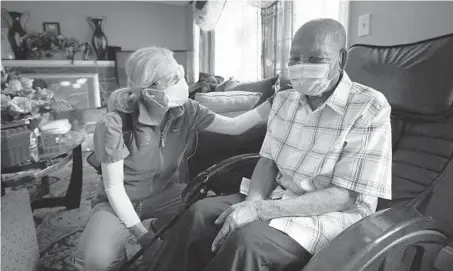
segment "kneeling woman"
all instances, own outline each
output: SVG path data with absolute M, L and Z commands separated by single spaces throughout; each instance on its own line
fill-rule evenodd
M 126 69 L 128 88 L 115 91 L 110 97 L 108 106 L 109 111 L 97 125 L 94 136 L 95 154 L 102 166 L 103 185 L 101 191 L 92 203 L 93 209 L 87 225 L 79 241 L 75 256 L 76 266 L 85 271 L 102 270 L 117 270 L 125 260 L 125 241 L 132 233 L 143 247 L 148 229 L 141 223 L 142 219 L 158 217 L 173 207 L 184 187 L 178 183 L 177 171 L 185 150 L 187 141 L 193 133 L 204 129 L 214 132 L 228 134 L 239 134 L 267 119 L 271 106 L 267 101 L 255 109 L 235 118 L 229 118 L 218 115 L 192 100 L 188 99 L 188 86 L 184 78 L 183 68 L 176 62 L 171 51 L 163 48 L 151 47 L 138 50 L 129 57 Z M 130 126 L 131 136 L 123 136 L 123 131 L 128 130 L 124 126 Z

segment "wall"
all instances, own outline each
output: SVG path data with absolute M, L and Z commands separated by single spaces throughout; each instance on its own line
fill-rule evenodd
M 453 1 L 350 1 L 349 45 L 360 43 L 364 44 L 385 45 L 393 45 L 414 42 L 446 34 L 453 33 Z M 370 35 L 362 37 L 358 37 L 358 16 L 368 13 L 371 14 Z
M 1 6 L 11 11 L 30 11 L 31 17 L 26 27 L 27 32 L 42 31 L 42 22 L 59 22 L 62 35 L 75 37 L 80 41 L 91 41 L 93 31 L 86 20 L 87 16 L 98 17 L 105 15 L 108 19 L 103 29 L 108 39 L 109 45 L 121 46 L 123 50 L 134 50 L 141 47 L 153 45 L 166 47 L 173 50 L 191 50 L 192 46 L 191 36 L 193 32 L 188 32 L 188 23 L 190 19 L 190 10 L 187 6 L 169 5 L 157 2 L 108 1 L 16 1 L 1 1 Z M 2 28 L 8 27 L 2 17 Z

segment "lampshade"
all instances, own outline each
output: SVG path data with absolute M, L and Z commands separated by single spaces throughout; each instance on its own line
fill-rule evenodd
M 209 31 L 214 29 L 221 15 L 225 5 L 227 1 L 195 1 L 198 2 L 205 2 L 205 5 L 198 5 L 195 3 L 193 4 L 194 12 L 194 18 L 195 24 L 199 26 L 201 30 L 205 31 Z

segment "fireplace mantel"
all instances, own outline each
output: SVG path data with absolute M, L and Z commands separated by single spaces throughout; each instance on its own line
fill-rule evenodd
M 75 60 L 74 63 L 71 63 L 71 60 L 2 60 L 2 66 L 14 68 L 15 67 L 21 67 L 25 68 L 32 67 L 100 67 L 115 67 L 115 61 L 109 61 L 79 60 Z

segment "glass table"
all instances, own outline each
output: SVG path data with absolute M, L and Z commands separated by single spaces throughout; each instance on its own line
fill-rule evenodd
M 49 135 L 41 136 L 41 145 L 39 149 L 39 162 L 28 161 L 12 167 L 2 169 L 1 175 L 2 183 L 2 195 L 5 187 L 13 187 L 28 182 L 34 182 L 40 179 L 40 189 L 38 189 L 36 195 L 32 195 L 32 210 L 44 208 L 63 206 L 69 210 L 79 208 L 81 199 L 83 171 L 82 158 L 82 150 L 81 145 L 85 138 L 84 133 L 73 131 L 60 135 Z M 64 197 L 41 197 L 50 193 L 50 188 L 49 175 L 69 163 L 72 160 L 72 168 L 70 181 Z

